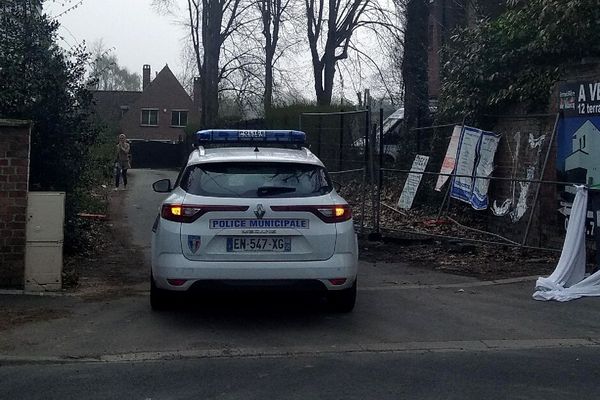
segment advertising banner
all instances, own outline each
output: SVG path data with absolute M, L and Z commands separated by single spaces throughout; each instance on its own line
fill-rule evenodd
M 490 132 L 483 131 L 481 136 L 478 155 L 479 154 L 478 160 L 475 169 L 475 176 L 484 177 L 491 176 L 494 168 L 493 162 L 500 138 L 500 137 Z M 483 178 L 475 178 L 473 189 L 473 194 L 471 198 L 472 207 L 478 210 L 488 209 L 488 198 L 487 194 L 489 186 L 490 180 Z
M 411 173 L 414 172 L 424 172 L 430 156 L 416 155 L 415 159 L 412 165 L 411 170 L 405 182 L 404 187 L 398 202 L 398 207 L 407 210 L 411 208 L 423 174 L 419 173 Z
M 453 178 L 452 185 L 450 193 L 451 197 L 465 202 L 470 203 L 473 189 L 473 175 L 477 154 L 478 146 L 482 133 L 479 129 L 468 127 L 464 127 L 459 143 L 459 147 L 456 164 L 456 175 L 466 175 L 464 176 L 458 176 Z
M 559 108 L 563 113 L 563 117 L 559 122 L 557 134 L 557 153 L 556 166 L 558 180 L 576 183 L 587 184 L 590 189 L 590 198 L 586 230 L 589 235 L 593 235 L 595 226 L 600 222 L 598 218 L 599 211 L 596 206 L 600 188 L 600 78 L 595 80 L 561 83 L 559 91 Z M 565 228 L 568 221 L 576 188 L 570 186 L 566 186 L 560 196 L 558 211 L 564 216 Z
M 463 126 L 458 126 L 458 125 L 454 127 L 450 142 L 439 173 L 448 174 L 452 173 L 456 165 L 456 159 L 458 147 L 459 142 Z M 441 191 L 441 189 L 445 183 L 450 177 L 446 175 L 440 175 L 437 180 L 435 188 L 436 191 Z
M 487 193 L 489 185 L 489 180 L 484 178 L 473 178 L 476 176 L 489 177 L 493 171 L 493 161 L 500 137 L 494 133 L 471 127 L 464 127 L 459 143 L 455 174 L 460 176 L 453 177 L 450 192 L 451 197 L 462 201 L 471 204 L 474 209 L 479 210 L 487 209 L 488 205 L 488 198 Z

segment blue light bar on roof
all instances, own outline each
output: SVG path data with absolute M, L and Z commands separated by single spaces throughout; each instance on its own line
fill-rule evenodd
M 196 133 L 196 138 L 198 145 L 217 143 L 276 143 L 305 144 L 306 135 L 304 132 L 291 130 L 226 130 L 216 129 L 214 130 L 201 130 Z

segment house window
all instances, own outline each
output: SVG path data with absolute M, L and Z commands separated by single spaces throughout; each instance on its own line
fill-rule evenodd
M 172 111 L 172 117 L 171 126 L 180 127 L 185 127 L 187 124 L 187 119 L 188 111 L 186 110 L 176 110 Z
M 142 109 L 141 114 L 141 125 L 152 126 L 157 126 L 158 124 L 158 110 L 156 109 Z

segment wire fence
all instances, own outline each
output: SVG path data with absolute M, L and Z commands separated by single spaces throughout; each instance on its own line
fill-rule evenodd
M 365 164 L 365 149 L 368 149 L 368 130 L 370 113 L 366 110 L 326 113 L 304 113 L 300 115 L 299 128 L 307 134 L 307 142 L 312 152 L 316 154 L 330 171 L 342 171 L 363 168 Z
M 465 122 L 417 128 L 403 135 L 397 130 L 392 133 L 383 131 L 383 111 L 379 112 L 379 118 L 372 116 L 370 110 L 345 113 L 303 114 L 300 121 L 301 128 L 306 131 L 311 148 L 332 172 L 332 178 L 341 184 L 340 194 L 347 199 L 352 207 L 358 232 L 407 239 L 434 238 L 441 241 L 456 241 L 510 248 L 511 247 L 556 252 L 561 250 L 574 192 L 570 189 L 578 182 L 557 171 L 554 164 L 556 136 L 559 116 L 546 114 L 489 116 L 495 117 L 494 131 L 501 136 L 494 160 L 492 175 L 458 174 L 454 171 L 440 173 L 455 126 L 464 127 Z M 489 207 L 482 211 L 473 209 L 469 204 L 452 197 L 450 187 L 457 178 L 488 181 Z M 420 183 L 410 207 L 402 208 L 399 202 L 405 183 L 411 174 L 420 176 Z M 428 157 L 425 171 L 411 171 L 410 167 L 417 154 Z M 586 231 L 590 237 L 596 233 L 597 218 L 600 211 L 591 210 Z M 440 191 L 434 189 L 439 177 L 447 177 L 445 185 Z

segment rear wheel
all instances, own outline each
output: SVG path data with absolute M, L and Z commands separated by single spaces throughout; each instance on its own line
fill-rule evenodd
M 351 288 L 336 291 L 332 291 L 328 292 L 328 298 L 329 304 L 333 311 L 338 312 L 344 313 L 351 312 L 355 306 L 357 290 L 357 282 L 356 279 L 354 283 Z
M 171 300 L 169 291 L 157 288 L 153 278 L 151 276 L 150 304 L 153 311 L 160 311 L 169 309 L 171 305 Z

